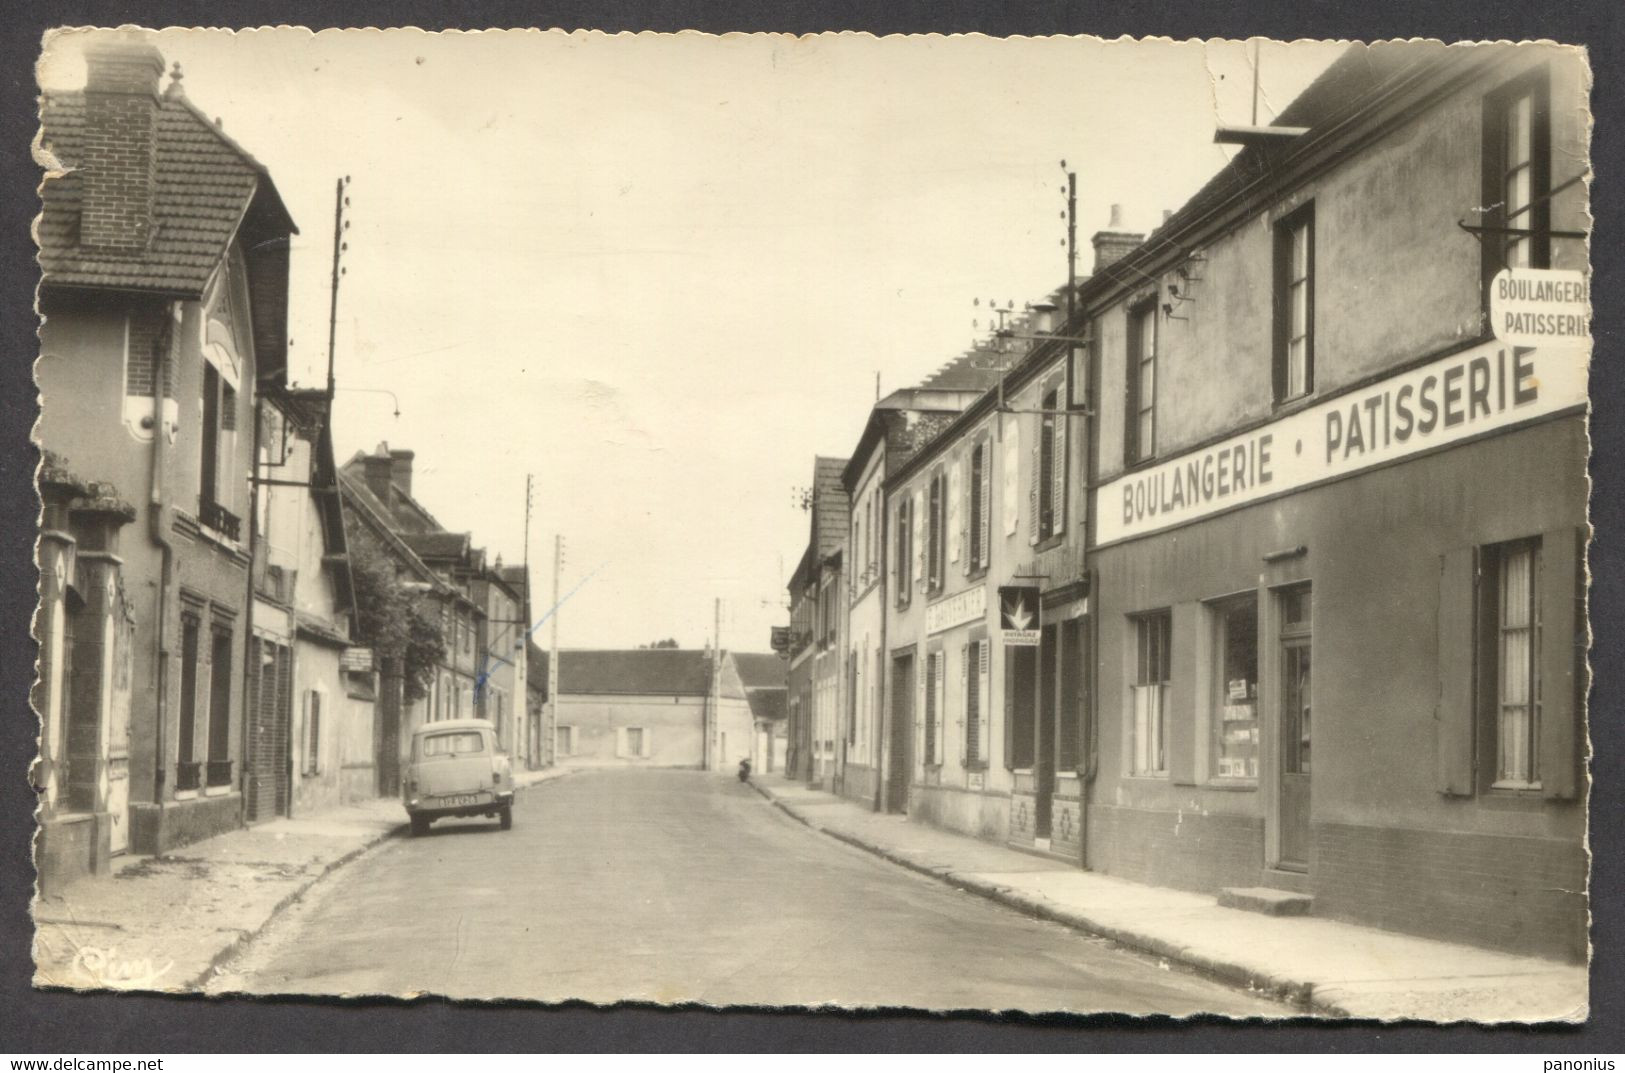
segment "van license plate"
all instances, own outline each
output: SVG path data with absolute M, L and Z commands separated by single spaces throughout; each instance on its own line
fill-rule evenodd
M 439 802 L 446 807 L 458 807 L 478 804 L 482 800 L 481 795 L 473 794 L 465 794 L 442 797 Z

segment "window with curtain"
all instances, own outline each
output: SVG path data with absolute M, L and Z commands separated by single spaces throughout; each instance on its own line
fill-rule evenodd
M 1136 667 L 1132 688 L 1133 698 L 1134 738 L 1133 773 L 1139 775 L 1153 775 L 1166 773 L 1166 704 L 1171 676 L 1171 612 L 1163 611 L 1140 616 L 1134 620 Z

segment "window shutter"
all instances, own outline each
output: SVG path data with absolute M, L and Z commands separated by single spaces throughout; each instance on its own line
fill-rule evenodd
M 1196 753 L 1195 714 L 1198 690 L 1202 687 L 1195 675 L 1195 656 L 1204 610 L 1197 602 L 1178 604 L 1172 611 L 1169 670 L 1168 711 L 1164 713 L 1167 765 L 1172 783 L 1194 786 Z
M 915 729 L 915 746 L 916 768 L 928 763 L 930 758 L 925 755 L 925 723 L 930 714 L 927 707 L 928 684 L 932 668 L 931 656 L 927 655 L 916 678 Z
M 935 655 L 937 669 L 935 679 L 935 739 L 934 762 L 941 765 L 943 757 L 943 743 L 945 688 L 945 651 L 938 651 Z
M 960 561 L 964 534 L 961 527 L 963 484 L 963 459 L 956 459 L 951 465 L 948 471 L 946 515 L 947 521 L 948 560 L 956 563 Z
M 1004 422 L 1004 432 L 1001 452 L 1003 469 L 1003 523 L 1006 536 L 1015 535 L 1018 526 L 1019 504 L 1019 456 L 1020 448 L 1019 421 L 1013 417 L 1007 417 Z
M 616 728 L 616 737 L 615 754 L 618 758 L 627 756 L 628 751 L 627 736 L 627 732 L 626 728 Z
M 960 700 L 959 713 L 956 719 L 956 732 L 955 737 L 959 745 L 959 764 L 963 770 L 968 760 L 968 733 L 969 727 L 967 721 L 970 717 L 969 679 L 968 672 L 972 655 L 972 647 L 969 643 L 961 645 L 961 670 L 959 692 Z
M 1567 528 L 1544 533 L 1541 540 L 1540 577 L 1541 650 L 1539 657 L 1541 712 L 1539 754 L 1543 797 L 1565 799 L 1576 797 L 1581 785 L 1582 742 L 1580 714 L 1584 709 L 1587 640 L 1583 615 L 1583 582 L 1584 530 Z
M 646 727 L 642 729 L 640 737 L 640 757 L 647 758 L 651 755 L 652 735 L 652 728 Z
M 913 581 L 916 586 L 923 584 L 924 574 L 924 530 L 929 524 L 928 518 L 923 525 L 921 521 L 925 513 L 925 497 L 923 489 L 916 489 L 911 510 L 911 534 L 914 546 L 913 567 Z
M 1029 485 L 1028 538 L 1029 545 L 1035 545 L 1039 542 L 1040 520 L 1041 446 L 1042 442 L 1041 427 L 1042 417 L 1038 418 L 1039 426 L 1035 433 L 1030 450 L 1031 464 Z
M 1057 415 L 1051 419 L 1053 423 L 1052 454 L 1051 466 L 1052 472 L 1051 507 L 1052 513 L 1051 533 L 1056 534 L 1064 532 L 1066 519 L 1067 448 L 1068 417 Z M 1064 394 L 1064 386 L 1056 396 Z
M 1466 796 L 1474 793 L 1474 730 L 1476 719 L 1474 700 L 1476 597 L 1478 568 L 1476 547 L 1449 550 L 1442 558 L 1437 616 L 1439 696 L 1435 717 L 1437 790 L 1445 795 Z
M 989 565 L 989 546 L 991 534 L 991 439 L 982 443 L 983 458 L 979 485 L 974 494 L 978 495 L 980 508 L 979 515 L 979 546 L 980 558 L 978 566 L 985 568 Z
M 979 718 L 977 724 L 977 755 L 979 760 L 985 764 L 989 762 L 988 748 L 990 740 L 989 725 L 991 721 L 990 641 L 984 640 L 979 643 L 978 661 L 980 676 Z

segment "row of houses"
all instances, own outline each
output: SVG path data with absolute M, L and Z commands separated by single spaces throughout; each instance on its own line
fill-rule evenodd
M 848 458 L 815 460 L 807 548 L 790 583 L 789 774 L 869 806 L 1133 880 L 1199 891 L 1271 887 L 1322 915 L 1499 948 L 1583 959 L 1587 946 L 1584 552 L 1587 538 L 1587 350 L 1504 344 L 1491 331 L 1488 284 L 1504 267 L 1586 270 L 1588 70 L 1577 53 L 1543 46 L 1353 46 L 1269 125 L 1225 134 L 1243 147 L 1223 170 L 1149 235 L 1111 226 L 1093 236 L 1093 268 L 923 383 L 878 402 Z
M 545 762 L 541 729 L 546 677 L 531 677 L 530 593 L 524 569 L 488 560 L 466 533 L 449 532 L 411 495 L 412 452 L 382 448 L 338 465 L 332 435 L 333 388 L 303 389 L 288 380 L 289 243 L 297 228 L 268 171 L 187 98 L 178 66 L 165 83 L 164 57 L 141 38 L 115 35 L 88 46 L 84 91 L 43 98 L 41 146 L 55 161 L 40 196 L 40 414 L 39 671 L 32 701 L 41 718 L 37 862 L 44 885 L 105 867 L 113 854 L 160 852 L 234 827 L 398 791 L 401 751 L 418 721 L 480 714 L 495 721 L 507 751 L 531 767 Z

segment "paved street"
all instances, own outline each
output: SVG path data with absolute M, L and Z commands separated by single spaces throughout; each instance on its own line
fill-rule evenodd
M 1280 1016 L 1288 1008 L 1173 970 L 1055 925 L 1032 919 L 841 845 L 788 818 L 738 781 L 685 771 L 610 771 L 577 775 L 522 794 L 511 832 L 485 820 L 445 821 L 423 839 L 395 839 L 316 886 L 216 978 L 210 990 L 361 994 L 426 992 L 453 996 L 793 1005 L 890 1006 Z

